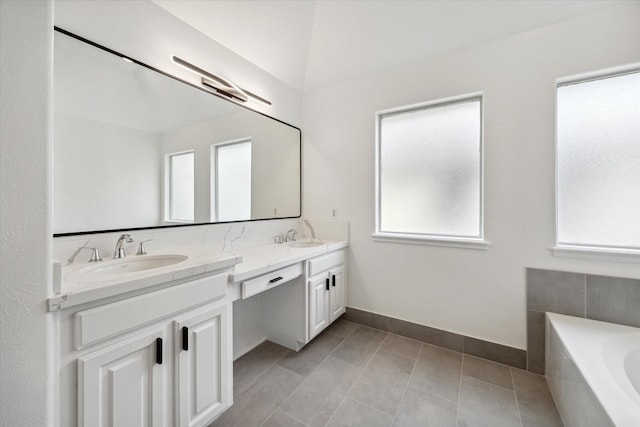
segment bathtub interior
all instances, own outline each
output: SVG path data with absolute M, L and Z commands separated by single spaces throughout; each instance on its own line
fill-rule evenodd
M 603 344 L 602 353 L 605 365 L 615 380 L 618 384 L 638 407 L 640 412 L 640 333 L 634 333 L 627 333 L 617 334 L 607 339 Z
M 636 350 L 628 355 L 625 360 L 624 365 L 627 376 L 630 382 L 634 388 L 636 392 L 637 396 L 640 396 L 640 350 Z

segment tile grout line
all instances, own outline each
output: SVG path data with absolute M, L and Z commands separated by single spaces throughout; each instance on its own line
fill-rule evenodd
M 372 355 L 367 362 L 358 376 L 347 391 L 344 397 L 337 406 L 328 420 L 324 425 L 326 426 L 329 425 L 334 418 L 340 408 L 344 403 L 347 399 L 351 391 L 354 387 L 357 382 L 363 377 L 365 372 L 367 368 L 382 345 L 388 334 L 387 332 L 376 328 L 371 328 L 385 333 L 385 337 L 378 345 Z M 348 364 L 349 362 L 344 361 Z
M 584 274 L 584 318 L 587 318 L 587 274 Z
M 266 373 L 278 363 L 284 356 L 279 357 L 275 362 L 268 366 L 260 373 L 246 385 L 241 389 L 236 392 L 234 389 L 234 397 L 239 395 L 245 392 L 259 381 L 259 379 L 263 377 Z M 266 342 L 268 340 L 266 340 L 262 342 Z
M 322 365 L 345 340 L 355 331 L 356 327 L 345 336 L 342 339 L 331 352 L 329 352 L 325 358 L 314 368 L 312 370 L 291 392 L 286 396 L 274 410 L 259 426 L 260 427 L 264 425 L 281 407 L 285 401 L 299 389 L 306 379 L 310 377 L 317 368 Z M 281 411 L 294 420 L 308 427 L 308 425 L 300 420 L 296 419 L 294 416 L 283 410 Z M 286 356 L 282 356 L 276 363 L 276 364 L 284 358 Z M 283 369 L 289 369 L 284 367 L 283 367 Z M 330 333 L 328 330 L 326 333 Z M 338 336 L 340 335 L 332 334 Z M 314 339 L 318 337 L 317 335 Z
M 520 426 L 523 426 L 522 415 L 521 416 L 519 401 L 517 392 L 516 388 L 515 379 L 513 373 L 513 372 L 510 368 L 509 372 L 511 377 L 516 404 L 517 414 L 518 412 L 518 417 L 520 422 Z
M 406 384 L 395 412 L 392 419 L 391 426 L 393 426 L 395 422 L 400 411 L 401 406 L 404 399 L 409 388 L 409 384 L 417 365 L 419 359 L 425 344 L 421 342 L 420 349 L 416 358 L 414 362 Z
M 460 425 L 459 424 L 459 415 L 461 406 L 462 386 L 463 375 L 464 367 L 464 357 L 465 353 L 463 351 L 462 355 L 460 373 L 459 387 L 458 394 L 458 398 L 456 410 L 456 426 Z M 463 345 L 463 349 L 464 351 L 464 347 Z

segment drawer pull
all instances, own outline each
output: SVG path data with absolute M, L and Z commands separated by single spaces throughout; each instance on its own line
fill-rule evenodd
M 283 278 L 284 277 L 280 276 L 278 277 L 277 277 L 273 279 L 269 280 L 269 283 L 275 283 L 283 279 Z
M 188 327 L 184 326 L 186 327 L 182 327 L 182 348 L 184 351 L 188 351 L 189 347 L 188 338 Z
M 156 364 L 160 364 L 160 366 L 163 362 L 163 342 L 162 338 L 157 338 L 156 341 Z

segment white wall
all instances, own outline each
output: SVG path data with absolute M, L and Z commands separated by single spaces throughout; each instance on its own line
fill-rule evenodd
M 197 85 L 200 85 L 200 77 L 172 62 L 171 57 L 176 55 L 205 69 L 230 79 L 236 84 L 273 101 L 272 108 L 253 100 L 248 103 L 250 107 L 297 126 L 301 123 L 301 94 L 266 72 L 178 19 L 163 9 L 147 0 L 114 1 L 110 0 L 57 0 L 55 8 L 55 25 Z
M 48 1 L 34 1 L 2 0 L 0 4 L 0 92 L 2 97 L 0 105 L 0 376 L 0 423 L 4 426 L 46 426 L 51 418 L 49 414 L 53 407 L 48 400 L 51 396 L 48 380 L 50 334 L 45 302 L 50 289 L 51 230 L 50 207 L 51 87 L 52 3 Z
M 159 134 L 60 113 L 54 113 L 54 189 L 53 232 L 58 233 L 121 228 L 123 224 L 135 227 L 156 226 L 161 224 L 161 207 L 162 159 Z
M 56 341 L 50 314 L 46 313 L 45 299 L 52 294 L 51 277 L 51 258 L 52 120 L 52 49 L 53 3 L 48 0 L 0 0 L 0 7 L 0 109 L 0 238 L 0 424 L 8 426 L 35 427 L 55 425 L 55 366 L 52 358 Z M 211 63 L 228 65 L 238 74 L 237 83 L 269 97 L 274 101 L 274 108 L 268 113 L 291 123 L 301 123 L 299 94 L 238 56 L 228 51 L 164 12 L 159 17 L 155 14 L 162 9 L 148 2 L 55 2 L 56 17 L 60 17 L 59 11 L 67 9 L 67 18 L 55 23 L 87 37 L 116 48 L 121 46 L 126 53 L 155 65 L 167 59 L 166 52 L 181 47 L 205 67 Z M 206 239 L 204 227 L 194 227 L 202 241 Z
M 351 222 L 348 305 L 429 326 L 519 348 L 526 348 L 525 309 L 525 266 L 640 278 L 639 264 L 588 261 L 553 257 L 548 250 L 554 243 L 554 126 L 555 78 L 640 61 L 640 3 L 635 3 L 500 40 L 471 49 L 321 89 L 304 95 L 304 216 L 327 218 L 332 207 L 337 207 L 341 218 Z M 485 235 L 493 243 L 488 251 L 374 242 L 370 236 L 374 229 L 374 113 L 379 110 L 482 90 L 485 95 Z
M 300 207 L 299 198 L 290 195 L 300 193 L 300 181 L 298 171 L 300 160 L 300 154 L 297 130 L 249 111 L 243 111 L 212 120 L 161 134 L 163 145 L 162 155 L 192 149 L 195 154 L 196 207 L 195 212 L 196 222 L 208 222 L 210 218 L 210 187 L 211 162 L 210 145 L 250 137 L 252 141 L 251 163 L 251 218 L 266 218 L 273 217 L 273 208 L 277 209 L 277 216 L 298 216 Z

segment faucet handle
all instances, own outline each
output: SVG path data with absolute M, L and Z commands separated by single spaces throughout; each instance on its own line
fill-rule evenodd
M 153 241 L 155 239 L 149 239 L 139 242 L 138 250 L 136 254 L 137 255 L 145 255 L 147 254 L 146 249 L 144 245 L 147 242 Z
M 98 248 L 96 247 L 88 247 L 84 246 L 79 248 L 81 250 L 91 250 L 92 252 L 91 256 L 88 262 L 97 262 L 102 261 L 102 259 Z

